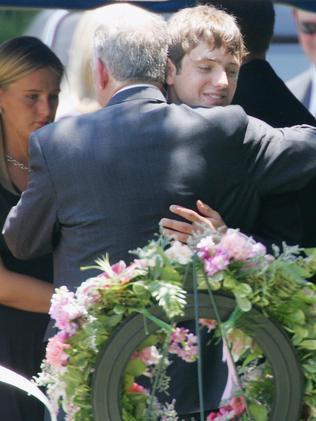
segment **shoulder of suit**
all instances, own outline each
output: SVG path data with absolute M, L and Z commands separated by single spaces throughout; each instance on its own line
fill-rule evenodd
M 232 106 L 205 108 L 200 107 L 194 108 L 183 106 L 174 109 L 177 115 L 175 121 L 182 121 L 182 128 L 185 127 L 188 133 L 195 132 L 200 140 L 199 144 L 208 148 L 225 151 L 238 149 L 242 143 L 249 123 L 249 117 L 239 105 Z
M 57 121 L 49 124 L 34 132 L 34 136 L 40 141 L 46 142 L 47 140 L 51 139 L 55 142 L 67 136 L 73 137 L 77 134 L 79 135 L 83 127 L 94 127 L 93 121 L 95 117 L 92 115 L 96 114 L 94 113 L 90 113 L 74 116 L 70 116 L 64 117 Z
M 196 112 L 202 117 L 211 125 L 216 127 L 221 128 L 225 131 L 234 131 L 239 128 L 243 128 L 248 122 L 248 117 L 244 110 L 241 106 L 237 105 L 232 105 L 223 107 L 203 108 L 195 108 Z

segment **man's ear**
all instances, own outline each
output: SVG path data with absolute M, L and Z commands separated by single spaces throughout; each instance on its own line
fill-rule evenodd
M 109 73 L 106 65 L 99 57 L 97 60 L 96 67 L 97 65 L 98 83 L 98 87 L 102 90 L 104 90 L 106 87 L 109 81 Z
M 174 84 L 174 80 L 177 73 L 177 69 L 176 66 L 170 58 L 167 58 L 167 66 L 166 77 L 166 81 L 167 85 L 171 86 Z

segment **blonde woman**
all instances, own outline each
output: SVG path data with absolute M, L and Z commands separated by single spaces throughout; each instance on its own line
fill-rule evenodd
M 57 112 L 56 119 L 71 115 L 75 115 L 95 111 L 100 108 L 97 98 L 92 70 L 92 48 L 94 33 L 102 21 L 102 17 L 106 12 L 106 7 L 101 7 L 96 9 L 84 12 L 76 26 L 71 42 L 69 50 L 69 60 L 67 66 L 67 73 L 62 82 L 61 89 L 60 100 Z
M 0 223 L 2 227 L 10 208 L 17 203 L 22 192 L 26 187 L 29 173 L 28 162 L 28 138 L 33 131 L 53 121 L 56 113 L 60 83 L 63 73 L 63 66 L 55 54 L 38 39 L 31 37 L 18 37 L 0 44 Z M 51 255 L 28 261 L 21 261 L 14 258 L 8 249 L 1 234 L 0 243 L 0 364 L 12 369 L 29 378 L 37 373 L 44 351 L 43 339 L 48 319 L 48 311 L 52 289 L 52 266 Z M 35 400 L 7 386 L 0 384 L 0 420 L 16 421 L 39 421 L 43 419 L 43 409 Z

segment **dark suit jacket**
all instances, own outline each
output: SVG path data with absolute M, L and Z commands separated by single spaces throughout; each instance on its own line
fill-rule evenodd
M 283 127 L 301 124 L 308 124 L 316 126 L 316 120 L 302 104 L 290 91 L 285 84 L 276 74 L 268 62 L 264 60 L 253 60 L 241 66 L 237 89 L 232 103 L 241 105 L 249 115 L 259 118 L 274 127 Z M 263 201 L 253 234 L 269 247 L 273 243 L 281 245 L 283 240 L 289 244 L 299 244 L 305 247 L 316 246 L 316 228 L 312 221 L 312 214 L 316 206 L 316 179 L 306 188 L 301 191 L 283 195 L 272 195 Z
M 286 85 L 299 101 L 303 103 L 306 108 L 308 108 L 310 103 L 312 86 L 312 69 L 308 69 L 286 82 Z
M 248 114 L 264 121 L 274 127 L 287 127 L 299 124 L 305 124 L 316 125 L 315 119 L 301 103 L 291 92 L 284 82 L 278 76 L 268 62 L 264 60 L 256 59 L 241 66 L 237 87 L 233 100 L 233 104 L 241 105 Z
M 157 232 L 159 219 L 168 214 L 168 205 L 175 203 L 193 207 L 198 197 L 208 203 L 221 213 L 229 225 L 251 232 L 257 217 L 261 197 L 270 192 L 277 193 L 300 187 L 316 174 L 316 128 L 276 130 L 262 122 L 247 116 L 239 106 L 192 109 L 184 105 L 167 104 L 161 92 L 155 87 L 136 87 L 117 93 L 105 108 L 95 113 L 66 119 L 37 131 L 30 140 L 31 180 L 18 205 L 12 209 L 5 225 L 4 234 L 10 248 L 17 257 L 25 259 L 46 253 L 54 249 L 54 267 L 55 287 L 66 284 L 72 290 L 85 279 L 96 273 L 92 271 L 82 272 L 79 267 L 89 265 L 100 255 L 109 253 L 112 262 L 122 259 L 131 260 L 129 250 L 142 246 Z M 193 380 L 188 380 L 178 371 L 177 385 L 171 395 L 177 397 L 181 412 L 196 412 L 198 408 Z M 206 390 L 208 408 L 216 407 L 222 391 L 218 388 L 214 391 Z M 222 353 L 217 351 L 217 358 L 206 358 L 205 372 L 214 374 Z M 179 384 L 192 386 L 192 394 L 181 394 Z M 225 376 L 221 376 L 222 388 L 225 384 Z

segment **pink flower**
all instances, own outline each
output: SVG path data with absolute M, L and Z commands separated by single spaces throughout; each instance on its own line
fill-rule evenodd
M 66 416 L 65 421 L 73 421 L 75 418 L 76 413 L 80 411 L 80 408 L 76 405 L 73 403 L 71 402 L 67 404 L 67 412 Z
M 207 420 L 208 421 L 223 421 L 232 420 L 234 417 L 234 412 L 227 406 L 220 408 L 218 412 L 213 412 L 208 415 Z
M 90 278 L 85 281 L 77 288 L 76 293 L 76 297 L 79 303 L 85 307 L 87 309 L 88 309 L 94 304 L 100 300 L 100 294 L 98 290 L 102 288 L 103 283 L 101 279 L 98 277 L 93 277 L 95 278 Z
M 111 266 L 113 272 L 118 275 L 119 274 L 121 274 L 126 268 L 126 263 L 124 261 L 120 260 L 120 261 L 116 263 Z
M 64 334 L 60 332 L 48 340 L 46 351 L 46 359 L 49 364 L 56 367 L 62 367 L 66 365 L 68 359 L 68 355 L 64 351 L 70 347 L 70 345 L 64 342 L 67 338 Z
M 220 247 L 214 241 L 213 236 L 209 236 L 202 239 L 197 245 L 198 255 L 204 263 L 204 269 L 208 276 L 211 276 L 220 271 L 226 269 L 230 262 L 230 257 L 226 251 L 226 250 Z
M 97 277 L 103 279 L 104 283 L 103 282 L 102 288 L 112 286 L 110 285 L 121 283 L 126 283 L 140 274 L 143 273 L 137 264 L 133 263 L 128 266 L 122 260 L 116 263 L 111 266 L 107 258 L 104 260 L 99 262 L 104 270 L 104 272 Z
M 206 319 L 201 318 L 200 320 L 199 318 L 199 322 L 202 326 L 206 327 L 208 332 L 210 332 L 216 328 L 217 324 L 216 320 Z
M 161 356 L 155 346 L 149 346 L 151 347 L 147 347 L 140 351 L 134 352 L 131 358 L 132 359 L 136 359 L 136 358 L 140 360 L 146 365 L 157 365 L 161 358 Z
M 265 247 L 260 243 L 256 243 L 253 239 L 244 235 L 238 231 L 229 228 L 220 240 L 219 247 L 224 250 L 228 254 L 230 258 L 239 261 L 244 261 L 255 256 L 264 255 L 266 251 Z
M 218 414 L 221 416 L 216 419 L 219 421 L 225 421 L 228 419 L 233 419 L 235 414 L 234 412 L 229 405 L 220 408 Z
M 208 421 L 212 421 L 216 420 L 217 416 L 218 418 L 218 413 L 216 412 L 212 412 L 208 415 L 207 420 Z
M 230 260 L 228 254 L 223 250 L 219 248 L 218 248 L 213 256 L 204 257 L 204 268 L 207 274 L 207 275 L 211 276 L 218 272 L 223 270 L 226 269 L 230 262 Z
M 86 310 L 84 306 L 78 303 L 73 292 L 69 291 L 67 287 L 63 286 L 57 289 L 53 295 L 51 305 L 49 312 L 52 318 L 56 321 L 55 326 L 69 334 L 73 335 L 78 327 L 74 321 L 79 318 L 86 314 Z
M 171 335 L 171 339 L 169 347 L 169 352 L 173 354 L 177 354 L 180 358 L 187 362 L 192 362 L 196 361 L 197 355 L 197 337 L 191 333 L 190 333 L 188 329 L 182 328 L 176 328 Z
M 198 255 L 204 263 L 204 269 L 208 276 L 212 276 L 219 272 L 224 270 L 228 267 L 232 260 L 239 261 L 245 261 L 254 257 L 265 256 L 266 251 L 265 247 L 260 243 L 256 243 L 251 237 L 248 237 L 237 230 L 232 229 L 228 229 L 224 235 L 220 239 L 216 235 L 203 238 L 197 245 Z
M 146 392 L 145 388 L 142 386 L 134 382 L 132 386 L 126 391 L 129 393 L 138 393 L 145 394 Z
M 235 396 L 230 399 L 229 403 L 220 408 L 217 412 L 211 412 L 208 416 L 206 421 L 219 421 L 236 420 L 236 417 L 238 417 L 243 414 L 246 410 L 246 402 L 244 397 L 242 396 Z
M 244 397 L 242 396 L 234 396 L 230 399 L 229 404 L 231 408 L 235 413 L 236 416 L 239 416 L 243 414 L 246 410 L 246 402 Z
M 136 259 L 134 260 L 135 268 L 138 269 L 142 270 L 143 274 L 144 273 L 149 269 L 147 268 L 155 267 L 156 263 L 156 261 L 154 257 L 150 257 L 152 258 L 146 258 Z

